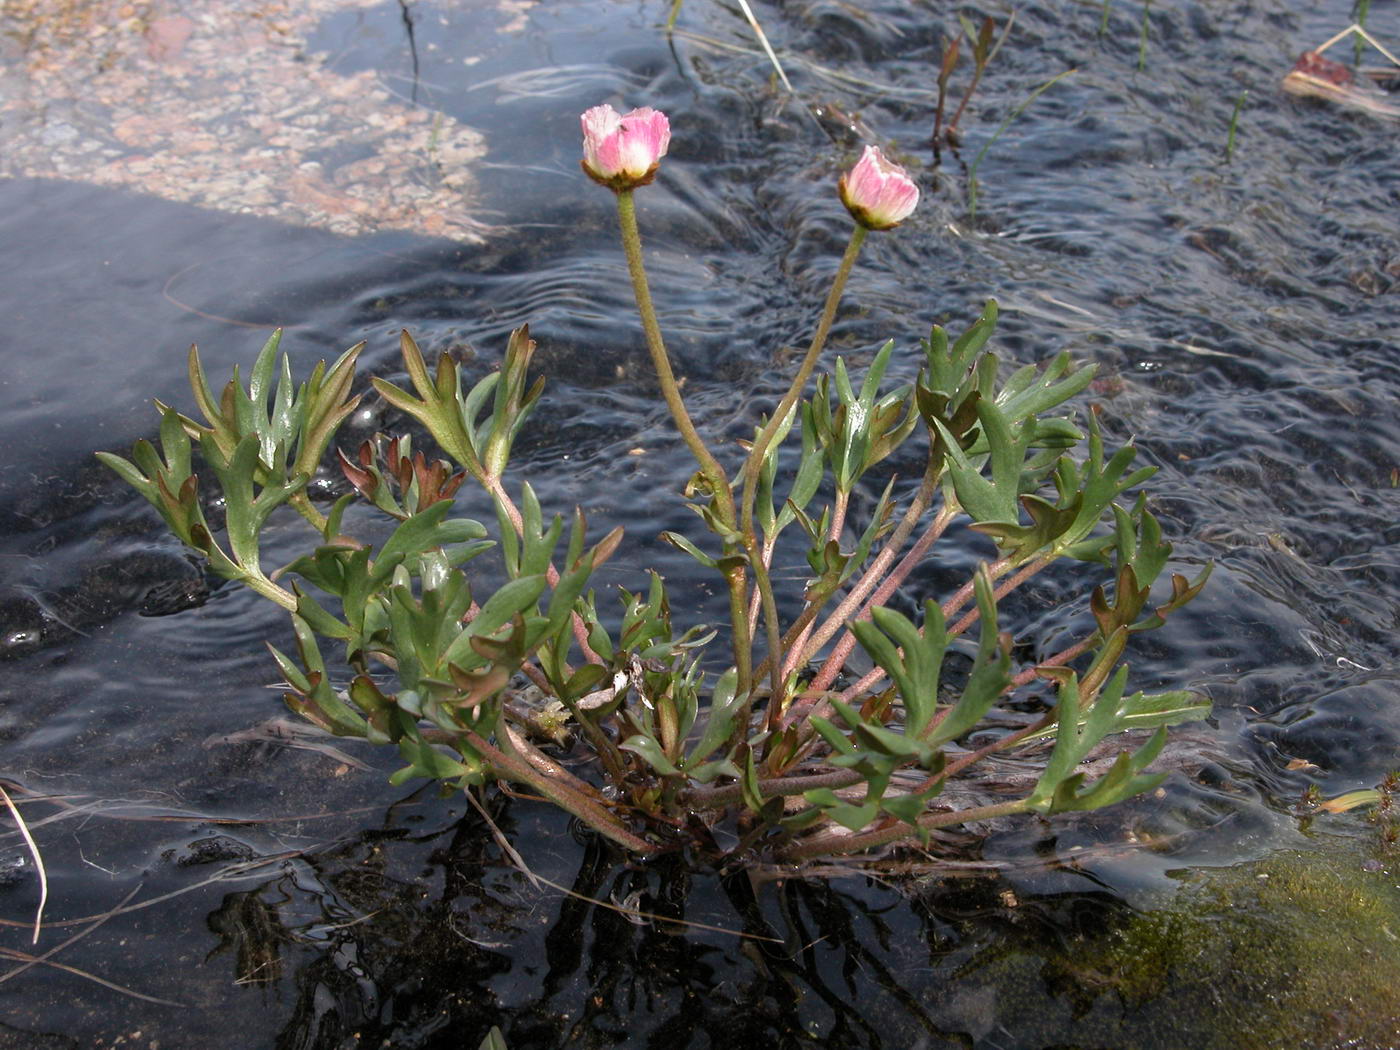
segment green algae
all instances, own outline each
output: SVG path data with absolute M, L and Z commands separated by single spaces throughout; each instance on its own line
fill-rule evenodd
M 1351 1050 L 1388 1050 L 1400 1044 L 1400 857 L 1378 862 L 1352 844 L 1338 842 L 1336 852 L 1288 851 L 1255 862 L 1224 869 L 1197 869 L 1180 875 L 1181 887 L 1159 905 L 1132 912 L 1100 931 L 1063 940 L 1054 951 L 1013 951 L 974 967 L 998 988 L 997 1018 L 1004 1032 L 1015 1033 L 1017 1045 L 1252 1050 L 1347 1047 Z

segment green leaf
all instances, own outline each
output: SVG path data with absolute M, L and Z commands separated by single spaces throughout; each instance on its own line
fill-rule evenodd
M 473 651 L 471 639 L 491 635 L 516 616 L 534 609 L 547 584 L 546 575 L 521 576 L 505 584 L 484 603 L 478 613 L 446 651 L 443 660 L 467 669 L 481 662 L 470 655 Z
M 855 622 L 849 625 L 857 640 L 871 657 L 890 677 L 906 710 L 906 731 L 915 736 L 922 734 L 934 713 L 947 637 L 945 624 L 938 602 L 927 600 L 924 609 L 924 629 L 920 631 L 905 617 L 896 611 L 881 607 L 871 610 L 871 622 Z
M 356 632 L 348 625 L 343 623 L 312 598 L 294 585 L 293 592 L 297 598 L 297 615 L 307 622 L 314 632 L 321 635 L 348 641 L 355 637 Z
M 1070 672 L 1061 682 L 1057 707 L 1056 745 L 1037 784 L 1026 802 L 1032 810 L 1043 813 L 1100 808 L 1157 786 L 1166 775 L 1145 775 L 1140 772 L 1160 751 L 1166 739 L 1165 724 L 1159 723 L 1155 734 L 1134 753 L 1121 752 L 1108 773 L 1084 789 L 1084 774 L 1075 770 L 1107 733 L 1127 728 L 1127 709 L 1147 707 L 1146 698 L 1136 697 L 1122 703 L 1128 668 L 1124 664 L 1101 690 L 1087 711 L 1082 714 L 1078 676 Z
M 949 351 L 946 331 L 936 325 L 924 346 L 932 389 L 951 395 L 957 391 L 976 356 L 994 333 L 998 315 L 997 303 L 989 298 L 981 316 L 953 345 Z
M 740 782 L 742 799 L 747 809 L 756 814 L 763 810 L 765 802 L 761 792 L 752 750 L 748 750 L 745 755 L 745 761 Z
M 402 758 L 410 764 L 394 773 L 388 778 L 391 785 L 398 786 L 415 777 L 443 780 L 460 777 L 471 782 L 479 782 L 481 769 L 471 767 L 427 743 L 417 733 L 404 735 L 397 743 Z
M 703 567 L 713 570 L 717 568 L 716 560 L 702 551 L 692 542 L 682 534 L 670 531 L 661 532 L 658 538 L 688 554 Z
M 588 663 L 577 669 L 568 678 L 560 695 L 560 699 L 567 702 L 576 700 L 596 690 L 599 684 L 608 677 L 608 669 L 600 664 Z
M 389 577 L 395 567 L 406 559 L 415 557 L 426 551 L 450 545 L 482 540 L 488 533 L 481 523 L 471 519 L 446 519 L 453 506 L 449 501 L 440 501 L 402 521 L 386 541 L 375 558 L 372 585 L 377 586 Z
M 975 522 L 969 527 L 993 538 L 1004 556 L 1019 564 L 1030 559 L 1052 547 L 1074 524 L 1079 515 L 1081 500 L 1078 495 L 1065 508 L 1058 507 L 1034 495 L 1021 496 L 1021 503 L 1033 522 L 1028 526 L 1005 522 Z
M 511 332 L 495 391 L 494 407 L 489 420 L 489 430 L 480 444 L 484 447 L 483 464 L 491 476 L 500 477 L 506 466 L 512 440 L 543 390 L 543 376 L 527 393 L 525 388 L 529 364 L 537 344 L 529 338 L 528 324 Z
M 582 564 L 561 576 L 552 593 L 545 614 L 548 625 L 546 634 L 552 637 L 568 630 L 575 607 L 592 572 L 591 557 Z
M 665 776 L 679 776 L 682 772 L 667 757 L 659 742 L 649 735 L 634 734 L 619 746 L 624 750 L 631 751 L 644 759 L 656 773 Z
M 859 753 L 855 745 L 851 743 L 847 735 L 838 729 L 826 718 L 819 716 L 812 716 L 808 720 L 813 729 L 822 737 L 838 758 L 858 758 Z
M 1051 409 L 1059 406 L 1087 388 L 1098 369 L 1094 364 L 1069 373 L 1070 357 L 1067 352 L 1063 352 L 1038 373 L 1033 366 L 1028 366 L 1024 382 L 1019 383 L 1007 382 L 995 400 L 1008 419 L 1017 422 L 1042 415 Z
M 729 777 L 737 780 L 741 778 L 742 773 L 732 760 L 726 757 L 702 764 L 686 770 L 687 777 L 698 783 L 707 784 L 721 776 Z
M 860 832 L 879 816 L 880 802 L 876 800 L 857 805 L 845 803 L 829 789 L 815 789 L 804 793 L 804 799 L 810 804 L 816 806 L 829 818 L 852 832 Z
M 420 397 L 414 397 L 380 377 L 372 377 L 371 382 L 377 392 L 394 407 L 417 419 L 429 430 L 439 447 L 475 478 L 483 483 L 487 482 L 487 473 L 478 455 L 479 444 L 473 432 L 475 406 L 463 403 L 460 392 L 459 366 L 444 353 L 439 358 L 436 383 L 430 379 L 420 349 L 405 330 L 401 335 L 401 350 L 406 370 Z M 479 400 L 488 395 L 490 387 L 486 387 Z M 492 386 L 497 377 L 491 376 Z
M 1146 694 L 1140 691 L 1124 699 L 1120 708 L 1118 723 L 1124 730 L 1154 728 L 1201 720 L 1208 717 L 1213 706 L 1208 696 L 1189 690 L 1179 690 L 1155 694 Z
M 696 767 L 707 759 L 731 737 L 737 717 L 744 707 L 744 697 L 735 693 L 737 682 L 737 673 L 732 667 L 720 677 L 712 689 L 705 727 L 698 741 L 682 761 L 682 766 L 694 776 Z
M 960 697 L 927 738 L 929 745 L 937 745 L 960 738 L 977 724 L 1011 685 L 1010 668 L 1010 639 L 999 636 L 993 584 L 983 564 L 974 578 L 974 589 L 980 616 L 980 630 L 979 645 L 972 669 Z

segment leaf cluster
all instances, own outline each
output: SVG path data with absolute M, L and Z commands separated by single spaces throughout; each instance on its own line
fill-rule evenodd
M 499 369 L 471 385 L 446 352 L 430 376 L 419 346 L 404 332 L 400 348 L 412 392 L 377 376 L 372 387 L 392 406 L 424 426 L 445 458 L 433 459 L 403 435 L 379 435 L 335 457 L 351 489 L 323 515 L 305 496 L 306 485 L 359 396 L 351 396 L 357 346 L 295 387 L 277 335 L 260 352 L 245 388 L 237 371 L 216 400 L 192 349 L 189 376 L 202 424 L 162 404 L 159 445 L 138 441 L 130 459 L 100 454 L 216 572 L 277 602 L 290 612 L 296 652 L 273 651 L 291 709 L 329 732 L 396 747 L 404 763 L 391 779 L 430 778 L 461 787 L 502 779 L 530 788 L 636 854 L 716 839 L 711 829 L 734 817 L 739 846 L 789 860 L 919 841 L 946 823 L 1019 812 L 1050 813 L 1107 806 L 1154 786 L 1162 775 L 1146 772 L 1170 725 L 1205 713 L 1205 702 L 1190 693 L 1126 694 L 1128 636 L 1159 626 L 1205 585 L 1173 574 L 1164 600 L 1151 597 L 1172 553 L 1143 495 L 1124 499 L 1150 476 L 1131 445 L 1110 451 L 1093 414 L 1082 424 L 1063 409 L 1093 378 L 1066 355 L 1008 371 L 990 347 L 998 313 L 994 303 L 956 340 L 937 327 L 922 344 L 915 379 L 887 385 L 897 345 L 881 345 L 858 378 L 844 358 L 753 442 L 752 537 L 731 514 L 746 479 L 694 506 L 711 535 L 662 534 L 730 588 L 736 661 L 715 676 L 705 655 L 718 632 L 702 624 L 673 625 L 672 597 L 661 575 L 607 607 L 590 586 L 593 572 L 619 549 L 621 529 L 590 541 L 584 512 L 548 517 L 528 482 L 512 497 L 504 480 L 513 441 L 539 399 L 544 379 L 529 376 L 535 345 L 524 327 L 511 334 Z M 1058 559 L 1074 559 L 1110 574 L 1084 597 L 1093 624 L 1075 644 L 1039 666 L 1018 668 L 999 600 Z M 953 594 L 924 601 L 918 621 L 883 605 L 956 520 L 992 539 L 998 553 Z M 1053 741 L 1041 774 L 1020 798 L 983 810 L 953 810 L 939 802 L 944 784 L 992 753 L 1017 753 Z M 261 537 L 279 506 L 294 508 L 315 530 L 314 548 L 273 574 L 261 568 Z M 887 477 L 859 529 L 848 529 L 852 495 L 910 441 L 925 465 L 916 492 Z M 786 624 L 774 620 L 771 566 L 779 548 L 795 539 L 807 565 L 799 614 Z M 1057 690 L 1037 722 L 1018 731 L 996 728 L 999 707 L 1046 682 Z M 378 509 L 394 526 L 377 544 L 346 535 L 347 509 L 356 502 Z M 469 478 L 493 500 L 496 527 L 454 515 L 454 497 Z M 209 473 L 227 510 L 222 539 L 206 520 L 199 473 Z M 1118 733 L 1154 729 L 1146 744 L 1123 751 L 1097 776 L 1094 763 Z M 847 655 L 858 644 L 876 668 L 859 683 L 837 686 Z M 756 641 L 760 606 L 768 622 L 767 649 L 756 672 L 738 655 Z M 592 762 L 569 769 L 549 749 L 578 743 Z M 950 675 L 948 655 L 971 667 Z

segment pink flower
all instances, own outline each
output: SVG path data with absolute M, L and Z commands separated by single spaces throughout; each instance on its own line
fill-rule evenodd
M 886 230 L 898 225 L 914 211 L 919 198 L 919 190 L 902 167 L 889 161 L 877 146 L 867 146 L 854 168 L 840 179 L 839 190 L 842 201 L 858 223 L 872 230 Z
M 658 167 L 660 158 L 666 154 L 670 138 L 669 122 L 665 114 L 648 107 L 638 108 L 620 116 L 609 104 L 588 109 L 581 117 L 584 156 L 582 162 L 583 170 L 595 181 L 616 191 L 631 189 L 652 182 Z

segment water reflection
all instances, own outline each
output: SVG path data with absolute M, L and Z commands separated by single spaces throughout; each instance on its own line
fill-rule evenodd
M 558 822 L 529 830 L 526 862 L 557 874 L 545 884 L 504 860 L 479 815 L 428 833 L 368 836 L 313 857 L 294 888 L 285 878 L 227 897 L 209 921 L 225 945 L 237 945 L 238 980 L 292 997 L 275 1046 L 301 1048 L 364 1043 L 423 1048 L 472 1045 L 498 1024 L 512 1048 L 729 1045 L 881 1047 L 1215 1046 L 1375 1045 L 1396 1003 L 1386 979 L 1351 952 L 1384 950 L 1386 926 L 1400 917 L 1394 862 L 1371 838 L 1332 839 L 1237 868 L 1192 869 L 1164 843 L 1109 846 L 1043 830 L 1017 842 L 1012 862 L 966 837 L 962 864 L 871 876 L 832 870 L 825 879 L 752 879 L 692 869 L 673 856 L 642 868 L 623 864 L 595 839 L 576 849 Z M 1355 982 L 1349 1007 L 1323 1016 L 1310 1005 L 1329 980 Z M 1332 901 L 1331 914 L 1297 918 L 1291 904 Z M 490 819 L 517 832 L 508 806 L 496 801 Z M 1343 862 L 1319 870 L 1317 846 L 1337 851 Z M 1144 860 L 1167 876 L 1151 886 L 1141 881 Z M 287 950 L 295 950 L 296 970 L 282 978 L 277 968 Z M 566 838 L 556 854 L 543 845 L 552 833 Z M 1113 853 L 1135 852 L 1136 865 L 1118 864 Z M 1256 1009 L 1257 1028 L 1241 1026 L 1248 1009 Z

